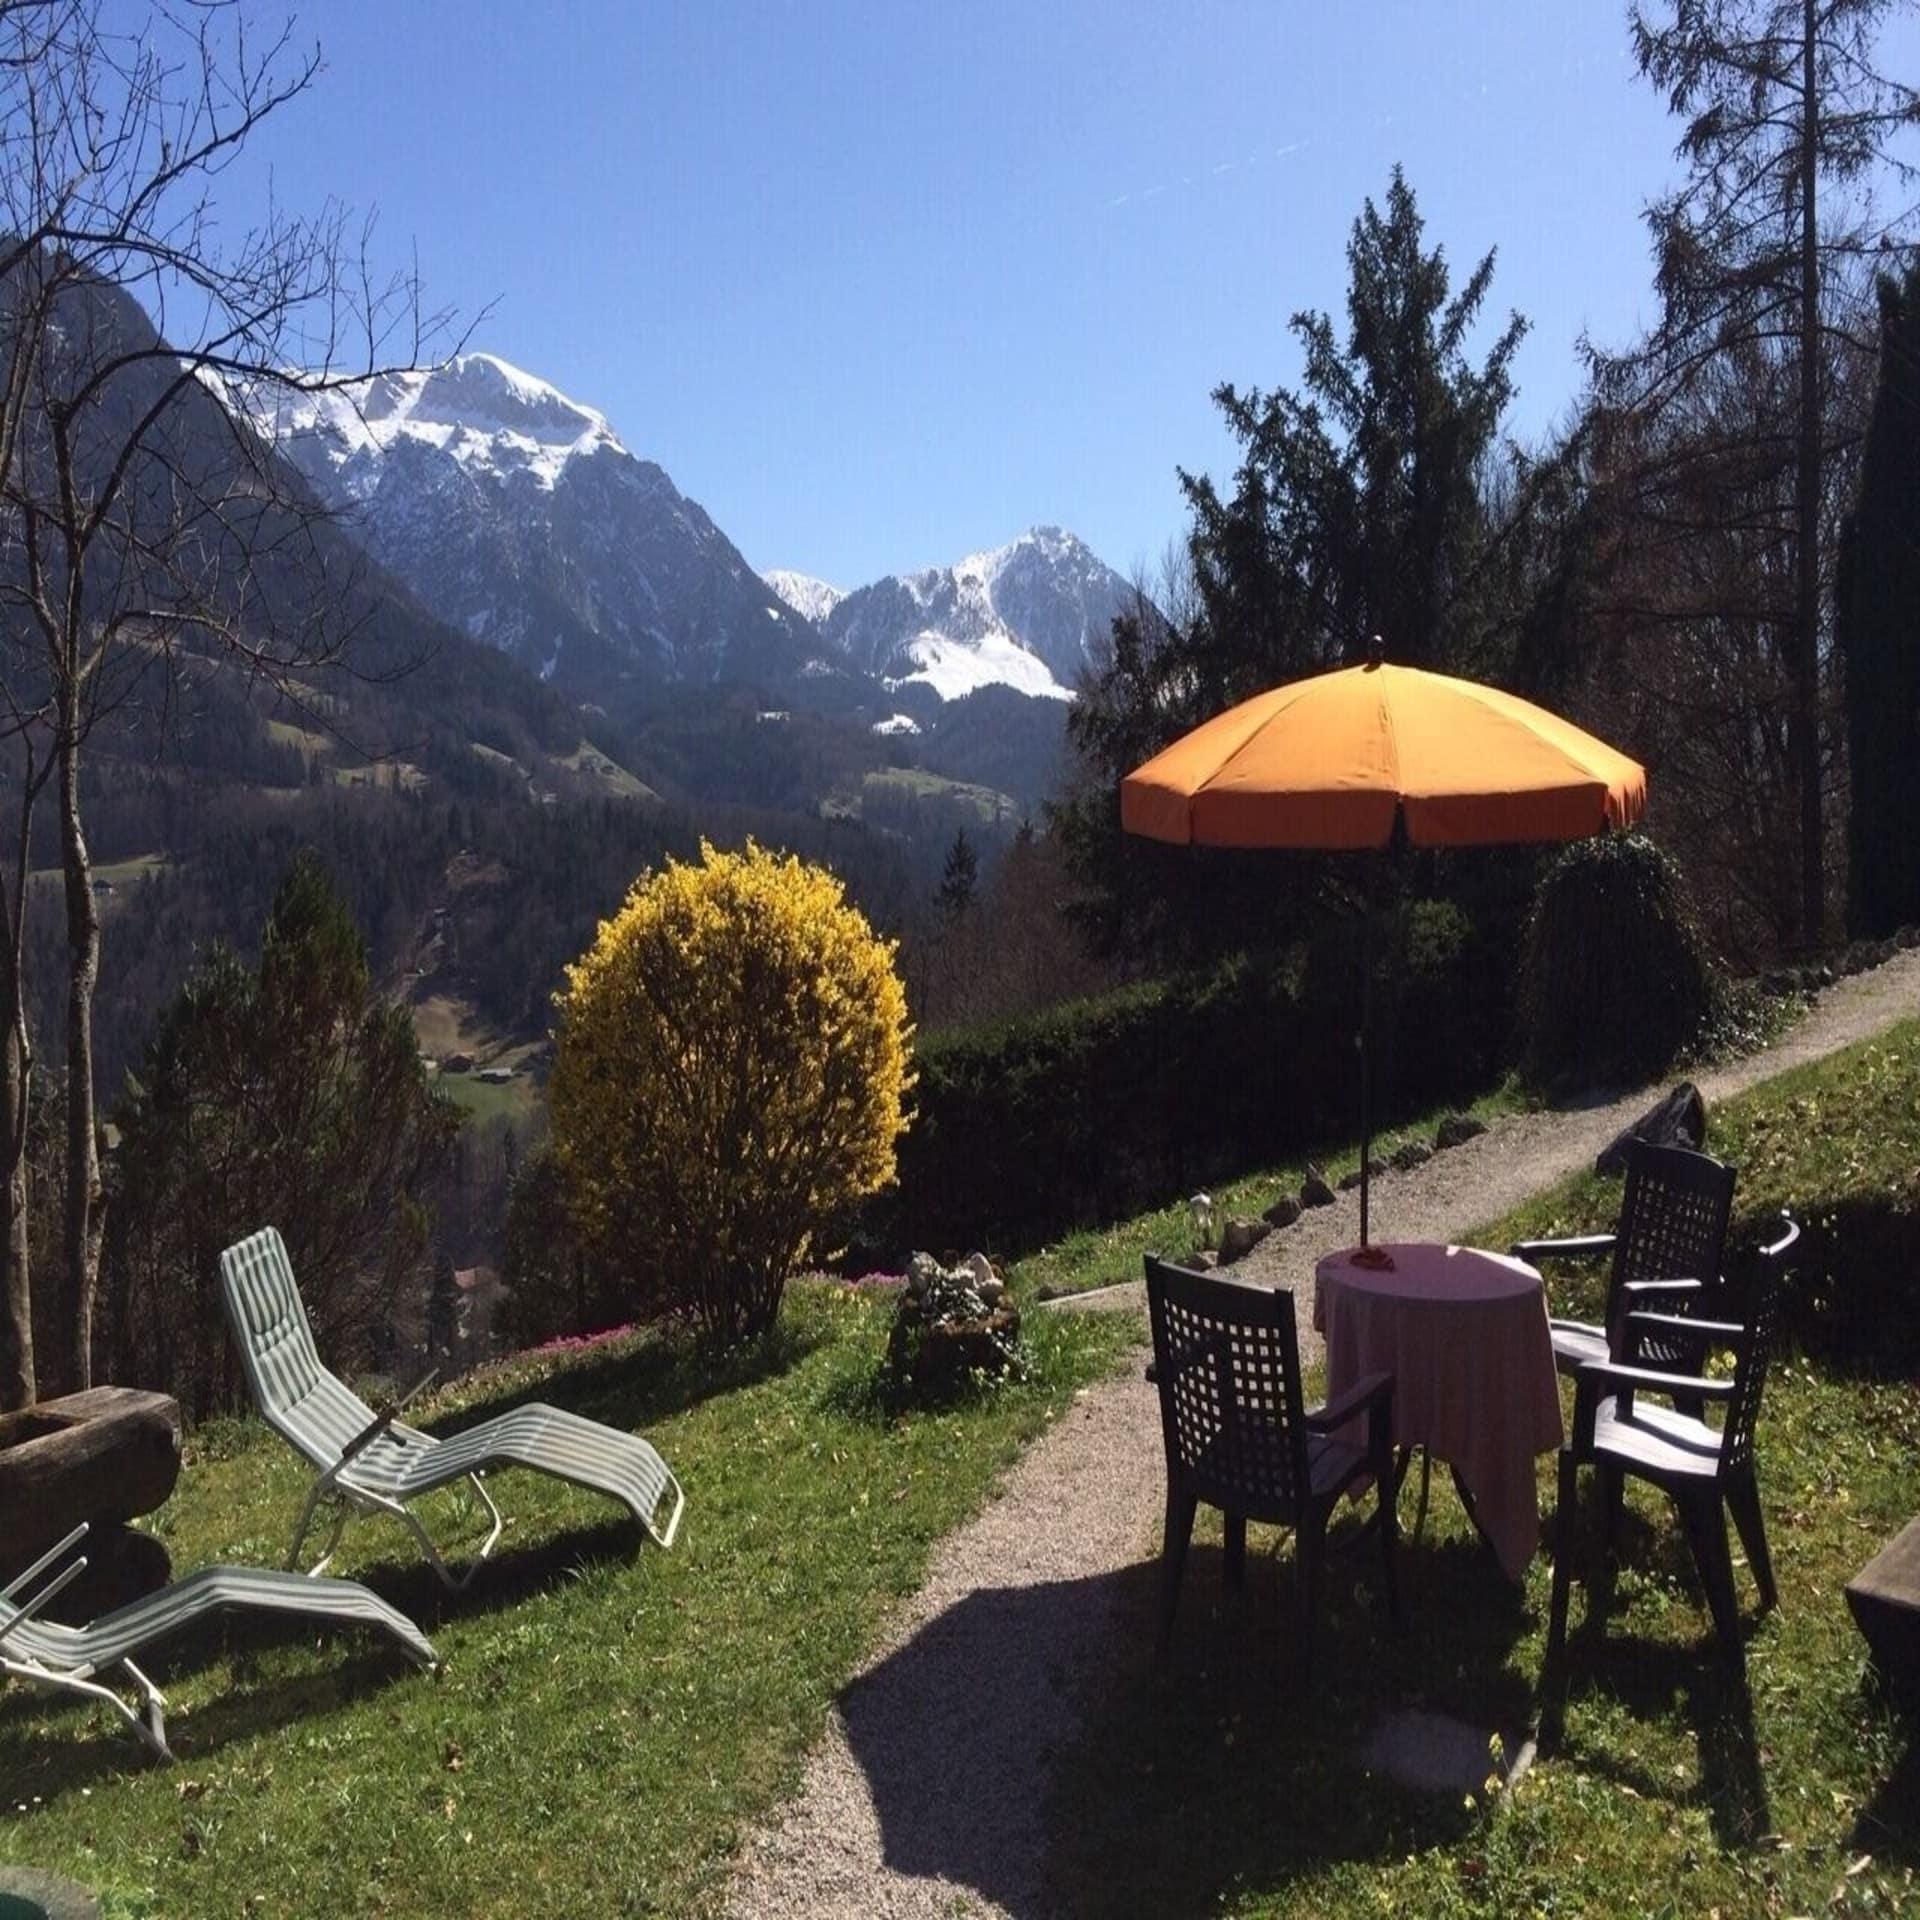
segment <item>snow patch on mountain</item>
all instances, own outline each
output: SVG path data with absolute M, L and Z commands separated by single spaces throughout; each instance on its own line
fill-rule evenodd
M 1073 692 L 1056 680 L 1041 660 L 1005 631 L 991 631 L 969 638 L 952 638 L 930 629 L 914 636 L 905 643 L 905 655 L 914 670 L 885 678 L 889 689 L 917 681 L 929 685 L 944 700 L 956 700 L 989 685 L 1005 685 L 1030 696 L 1072 700 Z
M 839 603 L 847 597 L 845 591 L 817 578 L 786 569 L 769 569 L 761 576 L 769 588 L 794 612 L 816 625 L 823 623 Z

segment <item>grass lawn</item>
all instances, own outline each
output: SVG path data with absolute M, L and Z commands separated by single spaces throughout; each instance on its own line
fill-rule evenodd
M 1010 1265 L 1009 1276 L 1021 1296 L 1045 1298 L 1142 1278 L 1142 1256 L 1149 1249 L 1176 1258 L 1194 1248 L 1195 1234 L 1184 1197 L 1164 1207 L 1102 1229 L 1082 1229 Z M 1334 1183 L 1360 1165 L 1357 1139 L 1313 1150 L 1292 1161 L 1210 1188 L 1218 1221 L 1234 1214 L 1255 1217 L 1282 1195 L 1297 1196 L 1308 1160 L 1318 1163 Z M 1439 1118 L 1455 1108 L 1443 1107 L 1375 1136 L 1373 1158 L 1383 1159 L 1408 1140 L 1430 1141 Z M 1523 1107 L 1525 1098 L 1511 1081 L 1459 1109 L 1485 1119 Z
M 949 1412 L 885 1419 L 866 1393 L 885 1341 L 886 1300 L 809 1284 L 791 1290 L 777 1342 L 713 1381 L 686 1347 L 634 1336 L 573 1353 L 526 1355 L 439 1397 L 423 1417 L 436 1427 L 499 1411 L 517 1398 L 545 1397 L 649 1434 L 685 1483 L 689 1510 L 675 1551 L 636 1550 L 637 1531 L 603 1501 L 518 1472 L 490 1482 L 512 1525 L 492 1565 L 465 1596 L 444 1596 L 391 1522 L 351 1524 L 338 1570 L 367 1578 L 426 1627 L 447 1664 L 427 1677 L 366 1639 L 238 1629 L 183 1642 L 158 1664 L 180 1766 L 155 1768 L 100 1714 L 11 1686 L 0 1699 L 0 1859 L 65 1873 L 103 1892 L 109 1916 L 657 1914 L 704 1910 L 740 1831 L 795 1783 L 803 1754 L 890 1602 L 918 1586 L 933 1543 L 977 1508 L 1018 1451 L 1131 1345 L 1136 1330 L 1101 1316 L 1031 1315 L 1033 1374 Z M 306 1479 L 292 1451 L 249 1421 L 195 1435 L 178 1492 L 157 1520 L 179 1572 L 213 1560 L 277 1563 Z
M 502 1117 L 522 1123 L 532 1120 L 541 1109 L 541 1092 L 532 1075 L 520 1074 L 505 1083 L 483 1081 L 475 1074 L 439 1074 L 434 1079 L 435 1090 L 446 1093 L 472 1122 L 485 1123 Z
M 1763 1916 L 1920 1913 L 1920 1735 L 1879 1701 L 1841 1593 L 1845 1581 L 1920 1505 L 1920 1385 L 1877 1375 L 1873 1354 L 1813 1362 L 1795 1349 L 1776 1358 L 1761 1416 L 1759 1476 L 1783 1606 L 1756 1625 L 1751 1580 L 1738 1573 L 1750 1640 L 1746 1695 L 1724 1676 L 1678 1527 L 1657 1495 L 1630 1482 L 1622 1568 L 1603 1640 L 1582 1642 L 1586 1596 L 1574 1591 L 1574 1672 L 1563 1743 L 1505 1796 L 1416 1793 L 1368 1772 L 1356 1756 L 1361 1735 L 1387 1709 L 1426 1708 L 1517 1738 L 1534 1715 L 1552 1563 L 1536 1556 L 1523 1593 L 1507 1588 L 1439 1475 L 1425 1541 L 1401 1562 L 1411 1626 L 1403 1638 L 1387 1629 L 1370 1589 L 1370 1553 L 1334 1566 L 1312 1696 L 1290 1656 L 1293 1551 L 1253 1562 L 1244 1592 L 1222 1591 L 1217 1531 L 1195 1544 L 1169 1667 L 1123 1666 L 1056 1785 L 1057 1885 L 1076 1911 L 1095 1914 Z M 1920 1211 L 1920 1022 L 1764 1084 L 1715 1112 L 1709 1146 L 1742 1165 L 1741 1218 L 1791 1198 L 1814 1220 L 1865 1190 Z M 1611 1225 L 1618 1187 L 1579 1178 L 1472 1236 L 1495 1247 L 1528 1233 Z M 1153 1572 L 1130 1576 L 1138 1644 L 1150 1645 Z M 1555 1279 L 1555 1304 L 1598 1306 L 1595 1289 Z M 1552 1512 L 1552 1456 L 1541 1460 L 1540 1509 Z

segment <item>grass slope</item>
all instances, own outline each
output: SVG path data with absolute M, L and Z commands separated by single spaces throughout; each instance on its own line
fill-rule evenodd
M 527 1355 L 441 1398 L 427 1417 L 446 1425 L 540 1396 L 649 1433 L 684 1480 L 690 1507 L 674 1552 L 641 1551 L 605 1502 L 520 1473 L 490 1483 L 512 1524 L 494 1564 L 464 1597 L 444 1597 L 390 1522 L 350 1526 L 339 1571 L 367 1577 L 426 1627 L 447 1665 L 436 1679 L 359 1640 L 234 1630 L 181 1646 L 155 1673 L 172 1700 L 178 1768 L 154 1769 L 96 1713 L 11 1687 L 0 1701 L 0 1858 L 63 1872 L 106 1892 L 108 1915 L 647 1915 L 702 1909 L 739 1831 L 789 1789 L 832 1698 L 867 1648 L 890 1601 L 918 1586 L 933 1543 L 975 1510 L 1005 1467 L 1134 1336 L 1096 1316 L 1033 1316 L 1034 1377 L 949 1411 L 890 1421 L 870 1411 L 867 1389 L 884 1341 L 886 1303 L 842 1289 L 795 1288 L 775 1347 L 711 1381 L 685 1346 L 629 1337 L 571 1355 Z M 292 1452 L 251 1422 L 197 1435 L 177 1494 L 158 1519 L 178 1571 L 217 1559 L 277 1563 L 305 1480 Z M 443 1532 L 458 1524 L 450 1499 L 430 1520 Z
M 1387 1630 L 1370 1590 L 1371 1554 L 1335 1564 L 1311 1698 L 1290 1654 L 1293 1557 L 1281 1548 L 1278 1603 L 1269 1561 L 1238 1595 L 1221 1590 L 1217 1526 L 1189 1562 L 1173 1661 L 1163 1675 L 1124 1666 L 1061 1774 L 1053 1815 L 1060 1896 L 1083 1914 L 1412 1915 L 1763 1916 L 1920 1913 L 1920 1738 L 1878 1699 L 1841 1594 L 1845 1581 L 1920 1505 L 1920 1386 L 1779 1357 L 1761 1417 L 1759 1475 L 1783 1606 L 1752 1630 L 1747 1695 L 1724 1678 L 1678 1527 L 1654 1494 L 1631 1487 L 1622 1569 L 1603 1641 L 1580 1643 L 1585 1595 L 1574 1593 L 1575 1666 L 1562 1750 L 1537 1765 L 1508 1797 L 1413 1792 L 1369 1773 L 1356 1756 L 1365 1729 L 1392 1708 L 1429 1708 L 1514 1738 L 1533 1715 L 1552 1562 L 1537 1556 L 1522 1594 L 1505 1586 L 1439 1475 L 1426 1540 L 1401 1561 L 1411 1627 L 1403 1638 Z M 1714 1114 L 1709 1146 L 1741 1163 L 1744 1219 L 1790 1199 L 1815 1219 L 1867 1194 L 1914 1194 L 1920 1151 L 1920 1023 L 1764 1083 Z M 1480 1244 L 1611 1224 L 1618 1188 L 1580 1177 L 1475 1233 Z M 1127 1576 L 1141 1644 L 1151 1635 L 1152 1569 Z M 1552 1456 L 1541 1460 L 1540 1509 L 1553 1510 Z M 1554 1281 L 1555 1305 L 1579 1303 L 1580 1289 Z M 1741 1603 L 1751 1625 L 1756 1602 L 1743 1570 Z

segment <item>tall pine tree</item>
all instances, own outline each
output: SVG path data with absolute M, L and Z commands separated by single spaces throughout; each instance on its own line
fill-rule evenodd
M 1901 282 L 1882 282 L 1879 380 L 1863 461 L 1858 505 L 1846 528 L 1838 633 L 1845 660 L 1849 782 L 1848 921 L 1855 935 L 1879 937 L 1920 921 L 1920 266 L 1914 266 Z

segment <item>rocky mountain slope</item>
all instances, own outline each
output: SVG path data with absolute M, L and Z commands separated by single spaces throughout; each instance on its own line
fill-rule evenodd
M 816 625 L 830 652 L 847 666 L 892 686 L 921 682 L 949 701 L 996 683 L 1036 697 L 1067 699 L 1113 619 L 1131 603 L 1132 587 L 1077 537 L 1057 527 L 1037 527 L 999 548 L 971 555 L 954 565 L 889 576 L 847 595 L 805 576 L 783 573 L 766 576 L 775 590 Z
M 805 672 L 818 648 L 816 635 L 752 569 L 703 508 L 680 493 L 661 467 L 630 454 L 601 414 L 492 355 L 472 352 L 434 369 L 361 382 L 327 394 L 233 395 L 329 505 L 346 510 L 370 552 L 442 620 L 491 643 L 577 698 L 607 703 L 647 683 L 788 678 Z

